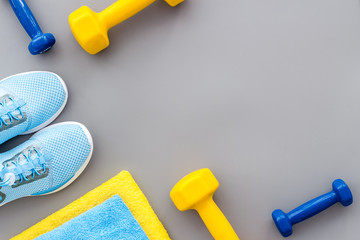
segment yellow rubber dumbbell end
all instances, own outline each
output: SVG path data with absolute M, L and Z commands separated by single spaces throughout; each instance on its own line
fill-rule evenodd
M 108 47 L 109 45 L 109 39 L 107 34 L 107 30 L 99 17 L 99 14 L 94 12 L 87 6 L 83 6 L 69 15 L 69 23 L 72 31 L 76 39 L 81 46 L 84 50 L 91 54 L 95 54 Z
M 170 6 L 174 7 L 178 5 L 183 2 L 185 1 L 183 0 L 165 0 Z
M 219 186 L 219 183 L 213 174 L 209 169 L 200 169 L 182 178 L 174 187 L 171 191 L 170 196 L 177 208 L 182 211 L 193 209 L 197 211 L 215 240 L 240 240 L 229 222 L 213 200 L 213 195 Z
M 177 208 L 181 211 L 185 211 L 190 209 L 194 209 L 196 205 L 197 205 L 203 201 L 207 198 L 211 198 L 212 196 L 219 187 L 219 183 L 215 177 L 210 170 L 206 168 L 207 169 L 201 169 L 191 173 L 186 176 L 177 183 L 171 191 L 170 196 Z

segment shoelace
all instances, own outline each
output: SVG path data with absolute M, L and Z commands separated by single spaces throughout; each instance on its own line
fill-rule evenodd
M 50 156 L 41 154 L 35 147 L 30 148 L 28 151 L 28 155 L 22 153 L 18 156 L 16 161 L 11 161 L 6 163 L 4 167 L 0 171 L 0 179 L 3 179 L 0 183 L 0 187 L 4 187 L 6 186 L 13 185 L 15 181 L 15 176 L 19 176 L 18 182 L 19 184 L 25 181 L 29 181 L 35 177 L 35 174 L 39 176 L 46 173 L 46 163 Z M 21 156 L 23 156 L 26 163 L 20 164 L 21 160 Z M 26 176 L 25 177 L 25 173 L 31 171 L 32 173 L 29 179 L 30 175 Z M 33 151 L 36 153 L 36 157 L 31 156 Z M 43 171 L 39 172 L 37 168 L 41 167 Z
M 9 104 L 8 103 L 7 104 L 6 97 L 4 97 L 2 102 L 0 102 L 0 128 L 4 125 L 7 126 L 10 124 L 12 124 L 14 120 L 18 121 L 24 118 L 24 114 L 22 110 L 21 109 L 25 104 L 26 103 L 22 100 L 15 101 L 11 96 L 7 96 L 8 99 L 13 103 Z M 16 110 L 20 113 L 21 117 L 22 118 L 17 117 L 13 114 Z M 1 117 L 2 116 L 3 116 L 6 115 L 10 121 L 10 123 L 7 123 L 5 119 Z

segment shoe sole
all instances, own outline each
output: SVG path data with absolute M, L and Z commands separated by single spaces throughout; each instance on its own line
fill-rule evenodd
M 6 78 L 0 81 L 0 82 L 8 79 L 13 77 L 20 76 L 33 73 L 49 73 L 56 76 L 60 81 L 62 85 L 65 92 L 65 99 L 63 104 L 57 112 L 48 120 L 42 124 L 34 128 L 20 134 L 21 135 L 25 135 L 33 133 L 38 131 L 43 128 L 47 126 L 55 120 L 61 113 L 65 107 L 67 103 L 68 99 L 68 90 L 66 85 L 62 78 L 58 75 L 52 72 L 44 71 L 29 71 L 31 72 L 27 72 L 13 75 Z

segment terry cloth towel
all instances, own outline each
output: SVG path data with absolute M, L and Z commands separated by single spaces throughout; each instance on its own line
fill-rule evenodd
M 146 234 L 149 240 L 171 240 L 162 224 L 154 212 L 145 196 L 128 171 L 123 171 L 116 176 L 72 203 L 41 221 L 20 234 L 12 238 L 11 240 L 33 240 L 41 235 L 51 231 L 83 213 L 102 203 L 115 195 L 119 195 L 127 206 Z
M 148 240 L 148 238 L 128 208 L 122 200 L 120 196 L 116 195 L 103 203 L 84 213 L 64 224 L 58 228 L 39 237 L 35 240 L 85 240 L 143 240 Z

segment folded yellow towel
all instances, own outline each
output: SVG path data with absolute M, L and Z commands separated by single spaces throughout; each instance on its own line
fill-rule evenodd
M 119 195 L 130 210 L 135 218 L 139 223 L 150 240 L 170 240 L 170 238 L 162 224 L 151 207 L 145 196 L 132 177 L 130 173 L 126 171 L 122 171 L 121 173 L 83 196 L 69 205 L 46 218 L 10 240 L 32 240 L 43 234 L 53 230 L 77 216 L 104 202 L 115 195 Z

